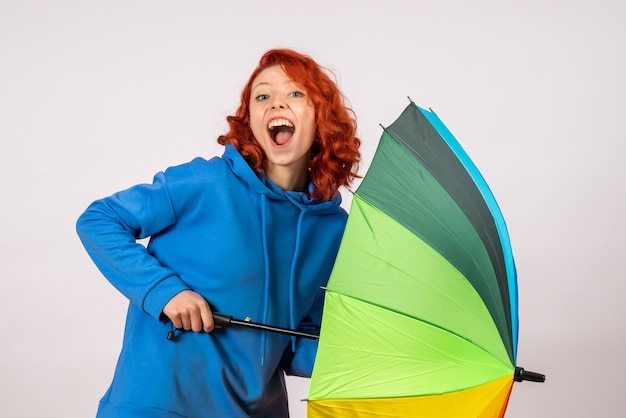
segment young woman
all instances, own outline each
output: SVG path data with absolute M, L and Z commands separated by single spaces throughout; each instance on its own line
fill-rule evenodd
M 230 131 L 217 139 L 225 148 L 224 155 L 207 160 L 199 158 L 156 174 L 152 184 L 140 184 L 92 203 L 77 221 L 77 231 L 86 249 L 105 277 L 130 300 L 122 349 L 112 383 L 100 403 L 98 417 L 288 417 L 284 373 L 309 377 L 318 345 L 315 341 L 253 330 L 214 327 L 213 311 L 289 328 L 314 331 L 320 326 L 323 297 L 321 289 L 328 279 L 344 229 L 346 219 L 338 189 L 354 180 L 360 156 L 355 119 L 334 82 L 313 59 L 290 50 L 270 50 L 264 54 L 242 92 L 240 108 L 228 120 Z M 165 337 L 174 328 L 190 332 L 177 332 L 173 341 Z M 150 236 L 147 248 L 135 241 Z

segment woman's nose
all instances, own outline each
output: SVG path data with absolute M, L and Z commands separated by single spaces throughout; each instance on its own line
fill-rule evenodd
M 285 107 L 285 105 L 283 101 L 279 98 L 275 98 L 273 102 L 272 103 L 272 108 L 275 109 L 284 109 Z

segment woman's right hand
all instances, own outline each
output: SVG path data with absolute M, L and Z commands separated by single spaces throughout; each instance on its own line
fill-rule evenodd
M 210 332 L 214 329 L 213 315 L 208 303 L 200 294 L 190 290 L 184 290 L 176 295 L 167 303 L 163 309 L 163 313 L 169 318 L 175 328 L 188 331 L 201 332 L 201 331 Z

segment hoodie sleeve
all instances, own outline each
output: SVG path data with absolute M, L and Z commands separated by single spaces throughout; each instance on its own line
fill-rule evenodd
M 313 366 L 318 346 L 318 341 L 304 338 L 298 338 L 296 344 L 296 352 L 294 354 L 289 367 L 285 372 L 289 375 L 310 378 L 312 373 Z
M 164 305 L 176 294 L 188 288 L 174 271 L 164 267 L 136 240 L 153 235 L 163 230 L 175 222 L 175 214 L 168 192 L 164 173 L 160 173 L 155 176 L 152 184 L 141 184 L 103 199 L 93 202 L 79 218 L 76 226 L 77 232 L 87 252 L 104 276 L 123 294 L 133 303 L 154 317 L 159 318 Z

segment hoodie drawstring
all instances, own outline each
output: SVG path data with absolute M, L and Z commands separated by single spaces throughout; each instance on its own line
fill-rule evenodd
M 289 312 L 290 328 L 295 329 L 297 325 L 295 322 L 294 303 L 295 297 L 295 284 L 296 268 L 300 253 L 302 233 L 302 226 L 305 212 L 301 210 L 298 220 L 297 226 L 295 247 L 289 278 Z M 296 336 L 291 336 L 292 351 L 295 352 L 296 348 Z
M 261 214 L 262 216 L 262 239 L 264 263 L 265 266 L 264 277 L 263 313 L 263 322 L 267 324 L 268 316 L 269 292 L 270 284 L 270 264 L 268 251 L 267 225 L 267 198 L 265 194 L 262 194 Z M 265 366 L 266 337 L 265 333 L 262 333 L 261 338 L 261 366 Z

